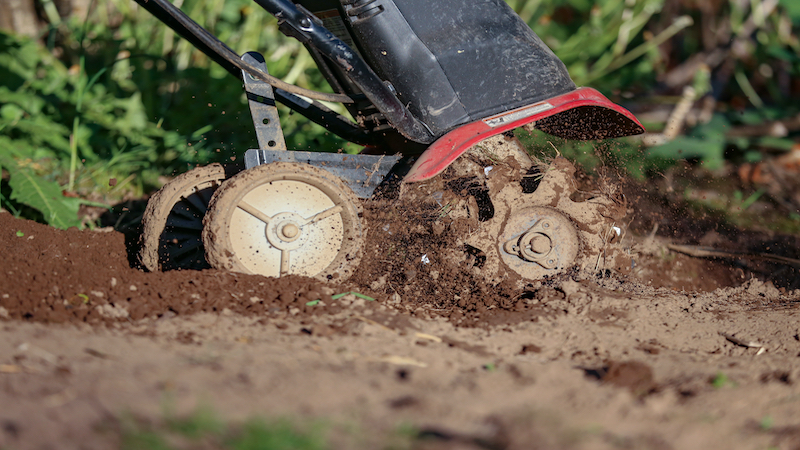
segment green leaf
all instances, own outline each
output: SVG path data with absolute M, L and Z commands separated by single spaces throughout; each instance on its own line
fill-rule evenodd
M 768 136 L 764 136 L 757 139 L 755 139 L 754 143 L 759 146 L 768 148 L 777 149 L 789 152 L 795 146 L 795 142 L 792 138 L 783 138 Z
M 15 128 L 26 135 L 31 142 L 38 145 L 45 145 L 57 151 L 68 153 L 70 149 L 69 140 L 69 130 L 66 126 L 52 121 L 49 117 L 42 115 L 38 115 L 29 118 L 25 118 L 20 120 L 16 123 Z
M 121 125 L 125 127 L 128 130 L 141 130 L 145 128 L 148 123 L 146 113 L 141 97 L 141 93 L 136 92 L 125 101 L 125 114 L 121 121 Z
M 8 167 L 10 174 L 9 186 L 12 190 L 11 199 L 31 207 L 41 212 L 48 224 L 63 229 L 81 225 L 77 215 L 81 200 L 76 198 L 68 198 L 63 196 L 60 185 L 54 182 L 44 180 L 37 176 L 29 169 L 17 167 L 12 169 Z
M 24 116 L 24 111 L 16 105 L 12 104 L 4 104 L 0 109 L 0 117 L 5 120 L 10 121 L 16 121 L 20 119 Z
M 24 232 L 23 232 L 20 230 L 19 229 L 16 233 L 16 236 L 19 237 L 24 237 Z
M 723 167 L 724 142 L 687 137 L 679 137 L 665 144 L 657 147 L 650 148 L 647 153 L 648 157 L 659 157 L 673 159 L 677 160 L 691 158 L 700 158 L 708 169 L 713 170 Z
M 318 300 L 313 300 L 306 303 L 306 306 L 315 306 L 319 304 L 321 300 L 317 299 Z
M 663 145 L 651 148 L 647 153 L 647 157 L 666 158 L 673 159 L 700 158 L 707 169 L 712 170 L 720 169 L 724 164 L 724 153 L 726 141 L 725 133 L 731 124 L 720 115 L 716 115 L 710 122 L 695 128 L 686 136 L 679 137 Z
M 780 46 L 772 45 L 768 47 L 766 54 L 774 58 L 789 62 L 794 62 L 800 60 L 800 57 L 796 54 Z
M 726 374 L 719 372 L 712 378 L 711 383 L 714 388 L 719 389 L 734 384 Z
M 800 3 L 795 0 L 779 0 L 779 4 L 783 7 L 792 19 L 795 24 L 800 23 Z

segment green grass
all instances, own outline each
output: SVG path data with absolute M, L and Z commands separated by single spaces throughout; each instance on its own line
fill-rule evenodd
M 195 448 L 211 448 L 237 450 L 322 450 L 329 448 L 325 439 L 325 427 L 319 423 L 303 423 L 286 419 L 252 419 L 240 425 L 225 424 L 208 411 L 199 411 L 185 418 L 170 418 L 159 424 L 147 424 L 130 419 L 126 420 L 121 438 L 123 450 L 173 450 Z
M 735 387 L 736 383 L 729 378 L 725 373 L 719 372 L 711 379 L 710 384 L 716 389 L 721 389 L 727 387 Z
M 400 450 L 412 448 L 414 443 L 419 437 L 419 430 L 408 424 L 401 424 L 393 430 L 379 431 L 340 421 L 292 418 L 272 418 L 254 417 L 240 423 L 227 423 L 209 409 L 200 409 L 187 416 L 179 418 L 167 412 L 165 420 L 157 422 L 129 417 L 121 420 L 120 439 L 122 450 L 175 450 L 192 449 L 247 450 L 322 450 L 339 448 Z

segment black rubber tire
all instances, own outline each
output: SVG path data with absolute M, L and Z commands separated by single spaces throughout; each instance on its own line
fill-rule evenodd
M 212 164 L 207 166 L 195 168 L 171 180 L 149 200 L 142 222 L 142 234 L 140 240 L 139 260 L 143 267 L 150 271 L 161 271 L 179 269 L 201 270 L 211 267 L 205 259 L 202 237 L 203 219 L 212 196 L 225 179 L 225 170 L 221 164 Z

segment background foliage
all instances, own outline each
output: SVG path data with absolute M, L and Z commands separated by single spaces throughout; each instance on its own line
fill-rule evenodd
M 0 166 L 4 169 L 0 193 L 0 206 L 18 214 L 34 217 L 60 227 L 79 226 L 78 205 L 95 202 L 111 204 L 150 193 L 164 182 L 159 176 L 179 173 L 195 165 L 230 160 L 256 144 L 240 83 L 130 0 L 92 0 L 81 14 L 57 14 L 49 0 L 40 0 L 44 25 L 35 40 L 0 31 Z M 713 172 L 732 164 L 754 163 L 789 151 L 796 140 L 800 70 L 800 8 L 794 0 L 605 0 L 506 0 L 566 64 L 577 85 L 591 85 L 635 112 L 651 132 L 660 132 L 673 108 L 690 86 L 696 111 L 685 116 L 687 132 L 645 147 L 637 139 L 598 143 L 567 142 L 541 134 L 519 134 L 531 147 L 545 152 L 554 147 L 591 170 L 602 164 L 642 179 L 659 175 L 679 160 L 695 163 Z M 180 7 L 239 53 L 253 49 L 266 54 L 270 72 L 286 81 L 310 88 L 330 91 L 302 45 L 278 33 L 275 20 L 249 0 L 178 0 Z M 289 148 L 334 151 L 355 148 L 283 108 L 280 113 Z M 778 123 L 784 124 L 785 132 L 741 133 L 732 131 Z

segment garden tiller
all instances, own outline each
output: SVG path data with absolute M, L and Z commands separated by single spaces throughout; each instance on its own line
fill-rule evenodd
M 559 157 L 540 173 L 509 132 L 525 125 L 568 139 L 594 140 L 639 134 L 645 130 L 633 115 L 593 89 L 576 87 L 562 62 L 503 0 L 276 0 L 254 0 L 278 19 L 279 30 L 304 44 L 335 93 L 327 94 L 302 89 L 270 76 L 263 56 L 254 52 L 238 55 L 166 0 L 136 0 L 142 6 L 244 82 L 259 148 L 245 151 L 243 169 L 229 169 L 217 164 L 194 169 L 174 179 L 151 198 L 143 222 L 141 261 L 148 270 L 212 267 L 271 276 L 297 274 L 321 278 L 347 278 L 358 265 L 366 232 L 359 203 L 389 178 L 401 179 L 408 187 L 433 178 L 447 169 L 471 178 L 487 192 L 494 215 L 480 218 L 482 225 L 464 244 L 472 252 L 478 249 L 487 261 L 482 270 L 497 280 L 513 273 L 524 279 L 540 278 L 578 265 L 594 265 L 619 230 L 611 220 L 581 220 L 588 210 L 610 217 L 603 209 L 612 208 L 613 198 L 575 203 L 568 194 L 574 192 L 573 165 Z M 287 150 L 274 102 L 281 103 L 346 140 L 364 146 L 361 155 Z M 520 182 L 492 181 L 505 161 L 519 174 L 518 180 L 534 177 L 540 185 L 533 191 Z M 457 214 L 479 216 L 468 188 Z M 354 122 L 326 108 L 320 101 L 344 103 Z

